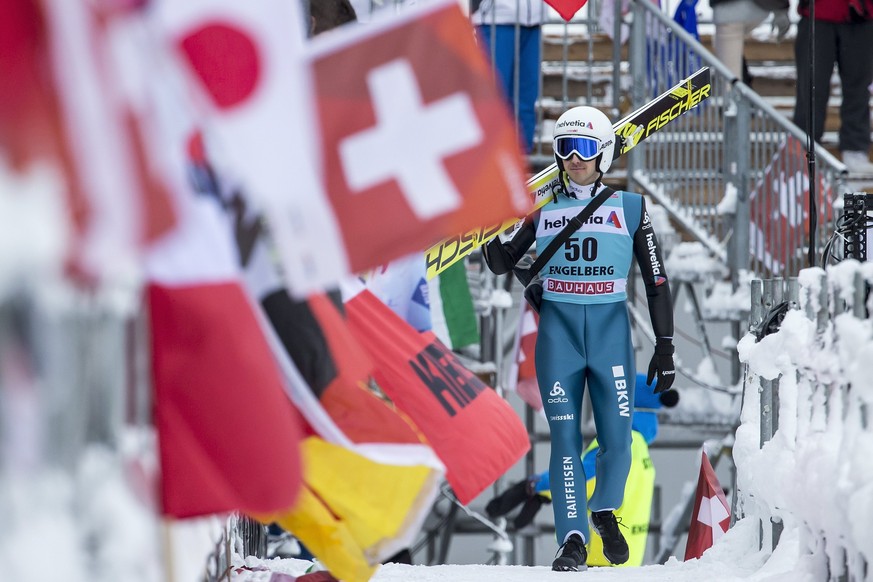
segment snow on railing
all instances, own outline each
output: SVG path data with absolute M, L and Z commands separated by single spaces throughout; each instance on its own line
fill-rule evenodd
M 797 559 L 817 562 L 827 579 L 867 580 L 867 565 L 873 557 L 873 542 L 868 529 L 873 520 L 873 433 L 869 417 L 873 393 L 873 325 L 868 317 L 873 304 L 868 292 L 873 276 L 873 264 L 848 260 L 824 270 L 817 268 L 803 269 L 797 279 L 753 281 L 751 331 L 738 344 L 739 357 L 746 370 L 742 416 L 734 450 L 737 473 L 737 498 L 735 516 L 758 516 L 762 522 L 760 545 L 774 550 L 789 530 L 799 542 Z

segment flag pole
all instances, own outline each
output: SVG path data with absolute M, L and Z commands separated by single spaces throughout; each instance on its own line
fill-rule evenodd
M 808 267 L 814 267 L 816 263 L 815 257 L 816 251 L 817 213 L 815 143 L 814 137 L 815 129 L 815 34 L 815 0 L 808 0 L 810 5 L 808 26 L 809 32 L 809 68 L 810 72 L 808 121 L 807 130 L 807 155 L 809 182 L 809 228 Z
M 173 557 L 173 545 L 170 530 L 171 523 L 169 518 L 163 517 L 160 520 L 160 528 L 162 533 L 161 537 L 164 550 L 163 553 L 163 562 L 165 575 L 163 579 L 167 582 L 175 582 L 175 567 Z

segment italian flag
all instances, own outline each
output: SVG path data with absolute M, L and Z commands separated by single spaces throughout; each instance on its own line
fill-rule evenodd
M 429 281 L 429 295 L 431 310 L 432 330 L 442 343 L 451 349 L 455 350 L 479 343 L 480 339 L 477 319 L 467 279 L 464 261 L 459 261 Z

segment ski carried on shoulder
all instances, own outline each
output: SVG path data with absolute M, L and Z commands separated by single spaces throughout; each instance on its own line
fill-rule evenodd
M 704 67 L 638 109 L 630 113 L 613 125 L 618 141 L 615 148 L 615 160 L 681 115 L 711 96 L 711 76 L 709 67 Z M 446 239 L 429 248 L 425 253 L 427 272 L 427 278 L 431 279 L 447 268 L 465 257 L 475 249 L 485 244 L 500 233 L 519 225 L 522 219 L 511 219 L 503 223 L 472 230 Z M 552 198 L 553 192 L 560 187 L 558 167 L 554 163 L 529 179 L 526 184 L 529 192 L 534 196 L 534 205 L 531 214 L 542 207 Z

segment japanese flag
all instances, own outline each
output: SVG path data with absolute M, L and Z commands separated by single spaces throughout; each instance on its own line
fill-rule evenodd
M 698 558 L 722 536 L 728 530 L 730 523 L 730 509 L 724 493 L 705 451 L 703 451 L 694 507 L 690 524 L 686 547 L 685 560 Z
M 275 228 L 271 229 L 279 247 L 285 247 L 286 270 L 290 278 L 298 283 L 293 290 L 314 289 L 341 273 L 349 272 L 347 262 L 341 248 L 324 244 L 324 240 L 337 240 L 340 236 L 328 206 L 320 201 L 324 195 L 319 179 L 317 137 L 311 118 L 310 80 L 302 55 L 304 36 L 304 20 L 297 2 L 284 0 L 264 0 L 257 2 L 236 2 L 228 0 L 191 0 L 184 2 L 159 0 L 156 11 L 164 38 L 189 74 L 189 88 L 199 104 L 214 164 L 224 178 L 238 184 L 257 205 L 256 212 L 264 215 Z

